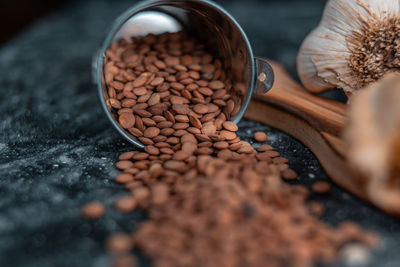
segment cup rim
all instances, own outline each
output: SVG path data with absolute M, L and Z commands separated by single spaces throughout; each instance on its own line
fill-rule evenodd
M 95 56 L 97 60 L 94 64 L 95 71 L 93 76 L 95 85 L 96 84 L 101 106 L 107 117 L 113 126 L 125 139 L 139 148 L 143 149 L 144 145 L 139 141 L 132 137 L 123 129 L 120 126 L 112 116 L 108 109 L 103 93 L 102 81 L 103 65 L 105 56 L 105 52 L 114 39 L 115 36 L 122 27 L 132 16 L 149 8 L 161 5 L 165 5 L 177 3 L 192 2 L 199 2 L 199 0 L 168 0 L 164 1 L 156 0 L 145 0 L 134 5 L 120 15 L 114 20 L 105 37 L 100 47 Z M 240 33 L 245 44 L 248 54 L 250 62 L 250 77 L 249 82 L 250 82 L 246 97 L 238 113 L 233 121 L 236 125 L 243 118 L 255 89 L 255 60 L 251 46 L 246 34 L 235 18 L 220 5 L 210 0 L 201 0 L 201 2 L 221 12 L 230 20 Z

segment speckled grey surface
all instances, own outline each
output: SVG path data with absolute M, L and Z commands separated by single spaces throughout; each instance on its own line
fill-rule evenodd
M 61 11 L 43 19 L 0 48 L 0 235 L 0 266 L 108 266 L 109 259 L 102 246 L 105 236 L 112 231 L 129 231 L 146 216 L 138 212 L 126 215 L 115 212 L 112 207 L 113 200 L 124 193 L 121 187 L 113 183 L 112 179 L 117 172 L 113 166 L 119 152 L 131 149 L 131 145 L 119 137 L 102 114 L 95 90 L 91 85 L 90 68 L 91 57 L 113 19 L 135 1 L 93 0 L 72 4 Z M 282 62 L 295 76 L 295 62 L 296 52 L 302 39 L 318 22 L 323 6 L 323 0 L 283 1 L 223 1 L 222 5 L 235 16 L 245 29 L 253 46 L 256 55 L 269 57 Z M 396 220 L 361 202 L 334 186 L 331 194 L 323 197 L 311 196 L 327 205 L 327 212 L 323 219 L 333 225 L 342 220 L 355 220 L 368 229 L 378 232 L 384 238 L 382 247 L 374 252 L 370 264 L 362 266 L 400 267 L 400 224 Z M 241 137 L 248 138 L 255 129 L 269 133 L 269 143 L 290 160 L 292 168 L 300 174 L 299 182 L 309 186 L 316 179 L 328 180 L 326 175 L 308 149 L 288 136 L 270 128 L 250 121 L 241 121 Z M 106 217 L 96 221 L 87 221 L 79 218 L 79 209 L 82 204 L 92 200 L 101 200 L 107 207 Z M 144 267 L 147 261 L 142 259 Z

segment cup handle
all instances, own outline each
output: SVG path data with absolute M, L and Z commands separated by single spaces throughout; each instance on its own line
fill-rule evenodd
M 259 57 L 255 57 L 256 71 L 256 85 L 254 93 L 265 93 L 269 91 L 272 87 L 275 79 L 273 70 L 271 66 L 268 62 L 267 59 Z

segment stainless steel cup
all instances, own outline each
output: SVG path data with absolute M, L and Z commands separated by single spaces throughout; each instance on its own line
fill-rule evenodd
M 250 44 L 243 30 L 233 17 L 225 10 L 214 2 L 194 0 L 152 0 L 139 3 L 128 10 L 116 19 L 95 56 L 93 62 L 93 78 L 97 87 L 102 107 L 115 129 L 124 137 L 139 148 L 144 147 L 136 138 L 119 126 L 112 108 L 107 105 L 108 94 L 104 79 L 103 66 L 105 58 L 105 52 L 111 43 L 121 38 L 128 40 L 133 36 L 144 36 L 151 33 L 158 34 L 183 30 L 187 31 L 205 44 L 210 52 L 220 58 L 228 77 L 232 82 L 231 94 L 235 103 L 235 108 L 230 119 L 237 124 L 243 116 L 248 106 L 253 93 L 260 91 L 266 92 L 272 87 L 274 76 L 272 69 L 265 59 L 254 57 Z

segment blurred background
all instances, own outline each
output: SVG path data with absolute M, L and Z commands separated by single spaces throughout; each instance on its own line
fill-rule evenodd
M 0 0 L 0 25 L 2 25 L 0 28 L 0 45 L 5 42 L 11 38 L 38 19 L 60 8 L 67 3 L 75 0 L 59 0 L 55 1 L 47 0 Z
M 299 0 L 214 0 L 224 7 L 235 17 L 244 29 L 252 45 L 255 55 L 267 57 L 279 61 L 296 77 L 295 60 L 297 50 L 307 33 L 317 25 L 324 7 L 326 0 L 309 0 L 305 1 Z M 101 22 L 92 22 L 99 27 L 93 30 L 104 33 L 108 29 L 103 25 L 110 25 L 111 21 L 125 9 L 134 4 L 140 0 L 61 0 L 54 1 L 49 0 L 0 0 L 0 43 L 0 47 L 13 38 L 39 21 L 42 25 L 48 23 L 53 15 L 64 14 L 77 6 L 91 7 L 91 11 L 97 15 L 91 14 L 90 16 L 97 18 L 103 14 L 105 9 L 109 11 L 109 15 Z M 78 26 L 77 31 L 85 31 L 85 23 L 77 24 L 70 23 L 71 29 Z M 340 101 L 344 100 L 343 96 L 336 96 L 331 96 Z M 260 29 L 271 35 L 260 35 Z M 59 34 L 71 34 L 67 31 Z
M 96 0 L 43 0 L 0 0 L 0 26 L 0 45 L 8 40 L 24 29 L 26 27 L 30 25 L 35 21 L 51 13 L 61 9 L 69 4 L 79 2 L 95 2 Z M 215 2 L 223 3 L 227 2 L 248 3 L 253 4 L 259 2 L 261 3 L 278 2 L 275 0 L 217 0 Z M 303 2 L 300 0 L 281 0 L 280 3 Z M 117 2 L 120 0 L 108 0 L 108 2 Z M 136 0 L 132 0 L 132 3 L 139 2 Z M 322 3 L 326 0 L 320 0 L 318 2 Z

